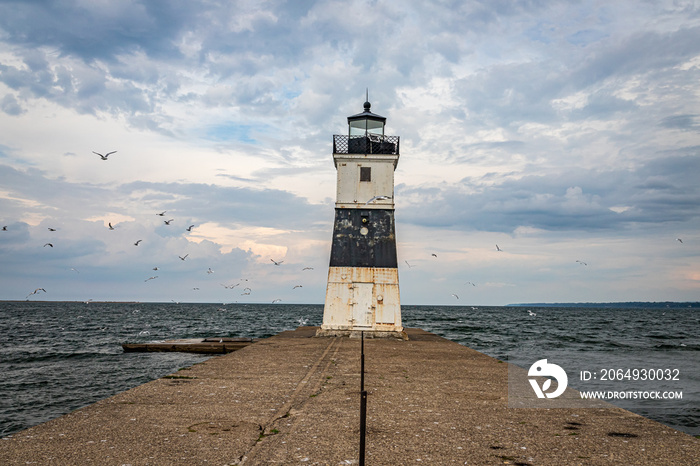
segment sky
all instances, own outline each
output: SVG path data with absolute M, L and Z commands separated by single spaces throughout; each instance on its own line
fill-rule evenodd
M 395 213 L 401 299 L 403 305 L 500 305 L 539 302 L 700 301 L 700 1 L 614 1 L 364 1 L 69 0 L 51 1 L 1 1 L 0 6 L 0 227 L 0 299 L 194 302 L 321 303 L 325 298 L 337 179 L 332 156 L 332 134 L 347 134 L 347 117 L 362 111 L 367 92 L 374 112 L 387 118 L 386 134 L 401 137 L 400 158 L 395 174 Z M 105 160 L 94 154 L 116 151 Z

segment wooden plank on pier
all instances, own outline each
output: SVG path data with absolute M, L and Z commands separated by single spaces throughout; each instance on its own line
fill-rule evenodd
M 229 353 L 245 347 L 257 341 L 257 339 L 245 338 L 227 338 L 181 339 L 156 342 L 134 343 L 128 343 L 122 344 L 123 352 L 181 352 L 207 354 L 220 354 Z

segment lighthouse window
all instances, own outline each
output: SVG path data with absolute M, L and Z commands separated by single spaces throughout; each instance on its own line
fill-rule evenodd
M 360 167 L 360 181 L 365 181 L 370 182 L 371 180 L 371 167 Z

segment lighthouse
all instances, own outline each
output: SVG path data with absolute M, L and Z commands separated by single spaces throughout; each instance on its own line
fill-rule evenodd
M 359 336 L 362 331 L 366 337 L 392 337 L 405 339 L 401 318 L 394 212 L 394 174 L 399 158 L 399 136 L 385 136 L 386 118 L 372 112 L 370 101 L 365 101 L 363 112 L 348 117 L 348 134 L 333 136 L 333 159 L 337 172 L 337 186 L 334 224 L 323 320 L 317 336 Z

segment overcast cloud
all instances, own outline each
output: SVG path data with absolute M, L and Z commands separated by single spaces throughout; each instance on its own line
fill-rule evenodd
M 502 304 L 537 301 L 697 301 L 700 295 L 700 5 L 694 1 L 402 1 L 67 1 L 57 2 L 0 1 L 0 223 L 7 231 L 0 231 L 0 299 L 23 299 L 37 287 L 48 292 L 29 299 L 125 300 L 322 303 L 324 298 L 332 228 L 336 175 L 332 160 L 332 135 L 347 133 L 346 117 L 361 111 L 367 88 L 373 111 L 387 117 L 387 133 L 401 136 L 401 157 L 396 173 L 396 215 L 403 304 Z M 118 151 L 105 162 L 92 152 Z

